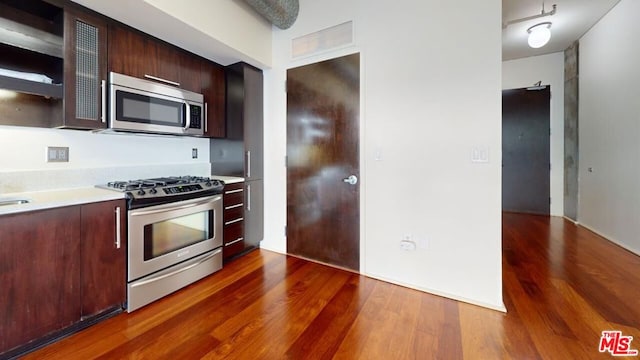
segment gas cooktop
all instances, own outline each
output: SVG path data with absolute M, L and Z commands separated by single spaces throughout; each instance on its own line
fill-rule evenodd
M 124 181 L 115 181 L 102 185 L 97 185 L 97 187 L 126 193 L 130 208 L 134 208 L 154 205 L 214 195 L 222 193 L 224 186 L 223 181 L 206 177 L 192 176 L 176 176 L 174 177 L 165 177 Z

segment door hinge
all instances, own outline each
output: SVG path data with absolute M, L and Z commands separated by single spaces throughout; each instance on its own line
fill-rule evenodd
M 549 197 L 549 202 L 550 206 L 552 203 L 552 199 L 553 198 Z
M 284 166 L 287 167 L 288 167 L 288 155 L 285 155 Z
M 284 236 L 287 237 L 287 225 L 285 225 L 284 228 Z
M 285 93 L 288 92 L 288 84 L 287 80 L 285 80 L 284 85 L 284 89 Z

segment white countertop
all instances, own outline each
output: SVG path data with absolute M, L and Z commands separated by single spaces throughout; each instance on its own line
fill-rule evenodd
M 92 187 L 84 187 L 82 188 L 77 188 L 56 190 L 29 192 L 18 193 L 0 194 L 0 203 L 4 200 L 19 199 L 26 199 L 30 201 L 24 204 L 8 205 L 0 205 L 0 215 L 24 212 L 52 208 L 76 205 L 110 200 L 123 199 L 125 195 L 124 193 Z
M 245 179 L 241 177 L 225 176 L 211 175 L 211 178 L 221 180 L 225 182 L 225 184 L 230 184 L 243 182 L 246 180 Z
M 75 188 L 29 192 L 0 194 L 0 202 L 7 200 L 20 200 L 25 199 L 30 201 L 28 203 L 11 205 L 0 205 L 0 215 L 10 214 L 38 210 L 97 202 L 121 199 L 125 197 L 124 193 L 92 187 Z M 222 176 L 212 175 L 211 179 L 218 179 L 223 181 L 227 184 L 239 183 L 245 181 L 243 177 Z

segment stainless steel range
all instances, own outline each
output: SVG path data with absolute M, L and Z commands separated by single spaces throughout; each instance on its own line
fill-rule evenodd
M 128 203 L 128 270 L 127 311 L 131 312 L 214 272 L 222 268 L 222 193 L 224 182 L 203 177 L 184 176 L 126 181 L 115 181 L 98 187 L 125 192 Z

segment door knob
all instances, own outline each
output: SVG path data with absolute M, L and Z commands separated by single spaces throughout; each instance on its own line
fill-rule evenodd
M 343 182 L 353 185 L 357 184 L 358 180 L 357 176 L 353 175 L 351 175 L 348 177 L 343 179 Z

